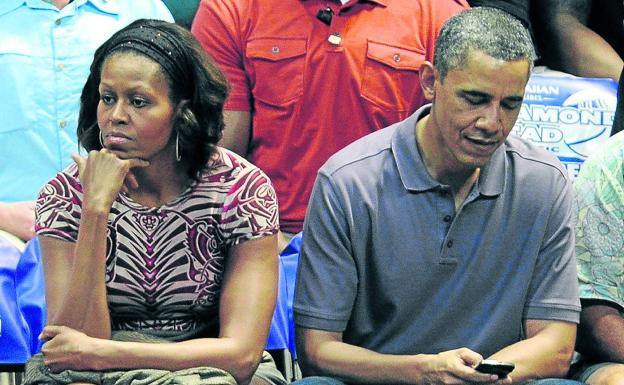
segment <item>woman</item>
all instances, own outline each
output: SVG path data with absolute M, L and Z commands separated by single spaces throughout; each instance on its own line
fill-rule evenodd
M 120 382 L 124 372 L 142 377 L 165 371 L 182 375 L 207 376 L 206 367 L 222 369 L 223 383 L 260 384 L 285 382 L 263 350 L 275 302 L 277 281 L 277 205 L 274 190 L 264 173 L 237 155 L 217 146 L 223 127 L 222 107 L 227 93 L 226 81 L 188 31 L 172 23 L 141 19 L 116 33 L 96 51 L 90 74 L 82 93 L 78 132 L 79 143 L 89 152 L 87 157 L 73 156 L 75 163 L 44 186 L 37 203 L 37 227 L 44 264 L 49 324 L 40 337 L 47 340 L 40 359 L 44 374 L 59 382 Z M 37 358 L 28 364 L 26 382 L 43 382 L 36 375 Z M 111 381 L 110 373 L 120 374 Z

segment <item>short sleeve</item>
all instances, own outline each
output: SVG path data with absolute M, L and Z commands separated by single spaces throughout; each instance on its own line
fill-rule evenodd
M 525 310 L 524 319 L 564 320 L 569 322 L 578 323 L 581 309 L 578 295 L 577 270 L 574 248 L 574 229 L 576 221 L 576 206 L 571 182 L 565 177 L 561 176 L 555 179 L 551 194 L 553 199 L 547 204 L 551 205 L 549 217 L 530 284 Z
M 191 31 L 207 53 L 217 64 L 224 73 L 231 87 L 229 95 L 225 105 L 226 110 L 250 111 L 251 107 L 251 92 L 244 64 L 242 28 L 243 20 L 237 1 L 201 1 L 193 22 Z
M 339 332 L 344 331 L 352 312 L 357 293 L 358 280 L 356 265 L 353 257 L 345 211 L 346 204 L 340 199 L 341 195 L 336 193 L 328 176 L 320 172 L 313 190 L 304 225 L 303 238 L 298 268 L 294 305 L 295 322 L 297 326 L 308 328 Z
M 36 205 L 36 219 L 35 230 L 37 235 L 54 237 L 55 238 L 74 242 L 77 241 L 82 199 L 82 188 L 78 180 L 77 175 L 78 171 L 76 165 L 71 165 L 64 172 L 60 173 L 43 187 L 39 194 Z
M 576 251 L 578 262 L 578 274 L 581 298 L 606 300 L 614 303 L 624 309 L 624 162 L 624 139 L 616 146 L 610 146 L 605 153 L 594 158 L 590 157 L 583 166 L 575 184 L 579 209 L 577 229 Z
M 278 205 L 275 191 L 268 177 L 257 167 L 251 166 L 241 170 L 236 181 L 232 185 L 225 198 L 221 222 L 223 233 L 228 235 L 227 237 L 232 246 L 242 241 L 278 233 L 279 228 Z

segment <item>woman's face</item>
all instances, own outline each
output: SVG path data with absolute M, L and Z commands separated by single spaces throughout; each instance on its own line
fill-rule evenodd
M 99 88 L 100 98 L 97 109 L 97 119 L 102 135 L 104 147 L 110 150 L 122 159 L 139 158 L 152 162 L 157 159 L 175 161 L 175 138 L 172 138 L 172 122 L 175 108 L 169 96 L 169 84 L 161 66 L 146 56 L 131 52 L 120 52 L 108 57 L 103 63 Z

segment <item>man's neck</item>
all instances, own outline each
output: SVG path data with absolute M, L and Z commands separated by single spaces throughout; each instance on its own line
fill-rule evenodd
M 426 130 L 437 129 L 428 125 L 430 114 L 420 119 L 416 124 L 416 143 L 426 169 L 433 179 L 445 185 L 449 185 L 454 195 L 456 210 L 460 207 L 470 192 L 473 186 L 476 182 L 480 173 L 480 168 L 454 170 L 447 167 L 448 163 L 448 159 L 443 158 L 447 155 L 439 151 L 431 151 L 428 149 L 441 147 L 436 143 L 430 143 L 430 137 L 426 134 Z
M 62 9 L 69 4 L 72 0 L 43 0 L 51 3 L 54 5 L 60 10 Z

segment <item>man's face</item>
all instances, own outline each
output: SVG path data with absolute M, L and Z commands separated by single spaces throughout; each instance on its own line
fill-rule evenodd
M 481 167 L 487 163 L 494 152 L 504 141 L 512 129 L 519 113 L 529 73 L 529 64 L 527 60 L 512 61 L 508 62 L 493 58 L 480 51 L 472 51 L 468 54 L 466 66 L 448 72 L 442 81 L 435 70 L 435 76 L 432 111 L 430 116 L 435 126 L 428 134 L 433 136 L 433 141 L 437 147 L 437 151 L 442 151 L 443 171 L 464 171 Z

